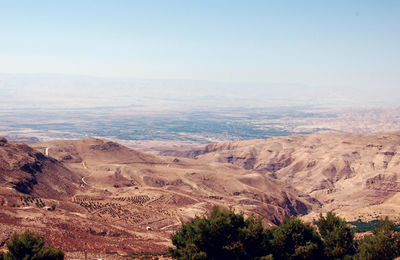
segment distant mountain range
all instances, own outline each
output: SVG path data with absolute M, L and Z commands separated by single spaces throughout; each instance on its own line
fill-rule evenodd
M 269 84 L 241 83 L 228 83 L 194 80 L 166 80 L 105 78 L 86 76 L 47 74 L 0 74 L 0 96 L 2 100 L 0 108 L 42 108 L 46 109 L 59 108 L 72 108 L 134 106 L 140 106 L 165 109 L 211 107 L 265 107 L 303 105 L 322 105 L 326 107 L 370 105 L 396 105 L 400 94 L 392 91 L 388 94 L 383 85 L 381 90 L 369 91 L 349 87 L 343 88 L 332 88 L 294 84 L 273 83 Z

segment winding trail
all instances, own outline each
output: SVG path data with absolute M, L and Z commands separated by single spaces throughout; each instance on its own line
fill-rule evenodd
M 83 177 L 82 177 L 81 181 L 86 185 L 89 186 L 89 185 L 85 180 L 85 178 L 89 177 L 93 174 L 88 175 Z M 82 162 L 82 164 L 83 168 L 87 170 L 88 169 L 85 163 L 86 162 Z

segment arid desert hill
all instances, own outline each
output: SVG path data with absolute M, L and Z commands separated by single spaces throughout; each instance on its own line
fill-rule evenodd
M 35 143 L 30 145 L 43 153 L 47 153 L 56 159 L 60 161 L 76 163 L 88 162 L 101 163 L 107 163 L 111 164 L 117 162 L 122 164 L 139 163 L 162 163 L 163 160 L 155 156 L 139 152 L 114 142 L 93 138 L 88 138 L 80 140 L 56 140 L 45 143 Z
M 30 194 L 30 195 L 56 199 L 69 198 L 75 194 L 81 180 L 80 176 L 67 168 L 60 162 L 50 157 L 45 156 L 41 153 L 30 147 L 24 144 L 17 144 L 10 142 L 3 138 L 0 138 L 0 181 L 2 190 L 15 190 L 23 194 Z
M 390 133 L 364 134 L 334 133 L 320 133 L 309 135 L 299 135 L 261 140 L 256 140 L 229 142 L 208 145 L 203 148 L 184 152 L 168 152 L 163 154 L 190 158 L 194 158 L 206 164 L 215 162 L 232 164 L 248 170 L 255 171 L 264 176 L 269 176 L 282 181 L 321 202 L 324 206 L 319 210 L 323 212 L 334 210 L 349 219 L 372 219 L 383 215 L 387 215 L 398 218 L 400 211 L 400 185 L 399 181 L 400 171 L 400 132 L 392 132 Z
M 263 176 L 236 166 L 211 163 L 207 164 L 201 163 L 191 159 L 179 159 L 171 157 L 158 157 L 130 149 L 114 142 L 94 138 L 82 139 L 84 140 L 66 141 L 54 141 L 46 143 L 31 145 L 38 149 L 47 150 L 50 156 L 60 160 L 71 169 L 82 174 L 87 185 L 97 189 L 119 192 L 136 188 L 149 188 L 176 193 L 188 196 L 192 199 L 201 198 L 213 198 L 209 205 L 218 204 L 228 206 L 238 206 L 242 209 L 252 208 L 261 202 L 279 207 L 279 202 L 284 207 L 282 216 L 303 214 L 317 204 L 313 201 L 307 203 L 307 198 L 298 200 L 298 192 L 287 185 L 283 185 L 278 181 L 268 176 Z M 277 212 L 268 212 L 267 220 L 271 216 L 274 221 Z M 276 218 L 281 221 L 281 215 Z M 228 201 L 224 199 L 231 197 Z M 223 203 L 218 203 L 219 199 Z
M 83 251 L 122 255 L 134 251 L 164 251 L 170 244 L 170 235 L 180 227 L 182 223 L 198 215 L 207 214 L 214 205 L 263 216 L 265 225 L 277 224 L 287 216 L 300 216 L 310 220 L 320 213 L 333 210 L 350 220 L 358 219 L 369 220 L 385 216 L 397 219 L 400 214 L 400 187 L 399 183 L 400 159 L 398 152 L 400 141 L 400 132 L 372 134 L 322 133 L 284 137 L 269 139 L 219 143 L 186 152 L 170 152 L 157 156 L 136 151 L 114 142 L 95 138 L 79 140 L 57 140 L 44 143 L 36 143 L 29 146 L 0 139 L 0 232 L 0 243 L 5 242 L 13 232 L 29 228 L 41 233 L 55 246 L 61 246 L 71 256 L 80 256 Z
M 44 235 L 51 244 L 61 247 L 70 254 L 80 254 L 86 249 L 91 252 L 123 254 L 134 251 L 164 251 L 170 244 L 169 236 L 180 227 L 182 223 L 198 215 L 204 215 L 215 205 L 222 207 L 232 207 L 248 215 L 253 214 L 264 216 L 264 224 L 270 225 L 278 223 L 288 216 L 308 214 L 320 206 L 318 201 L 271 177 L 230 164 L 206 163 L 193 159 L 169 157 L 159 157 L 135 151 L 119 144 L 106 140 L 91 138 L 80 140 L 61 140 L 27 145 L 10 142 L 3 138 L 0 147 L 1 177 L 0 202 L 0 243 L 5 242 L 13 232 L 30 228 Z

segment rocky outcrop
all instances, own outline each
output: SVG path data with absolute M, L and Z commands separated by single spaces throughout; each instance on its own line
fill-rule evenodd
M 12 142 L 8 142 L 5 138 L 0 138 L 0 183 L 6 187 L 10 187 L 22 193 L 27 194 L 39 195 L 45 197 L 57 197 L 68 195 L 72 195 L 75 191 L 77 186 L 80 181 L 80 176 L 72 172 L 54 158 L 48 157 L 24 144 L 17 144 Z

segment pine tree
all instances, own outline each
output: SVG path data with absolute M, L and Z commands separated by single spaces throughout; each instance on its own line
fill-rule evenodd
M 310 225 L 297 218 L 291 218 L 283 221 L 282 225 L 273 229 L 273 238 L 271 241 L 274 251 L 273 255 L 275 259 L 324 259 L 323 244 L 321 238 L 314 228 Z
M 354 234 L 349 226 L 344 219 L 342 219 L 332 212 L 328 212 L 325 218 L 322 213 L 317 223 L 318 229 L 322 237 L 324 244 L 325 250 L 325 254 L 328 259 L 339 259 L 350 258 L 355 253 L 354 242 Z
M 262 227 L 261 219 L 249 218 L 246 221 L 243 214 L 237 214 L 231 210 L 220 210 L 215 206 L 210 217 L 197 217 L 193 220 L 183 225 L 181 230 L 171 236 L 174 247 L 169 249 L 173 257 L 177 259 L 259 259 L 270 254 L 269 241 L 269 233 Z
M 59 260 L 64 259 L 64 254 L 61 250 L 48 247 L 44 247 L 44 238 L 39 235 L 29 231 L 27 231 L 20 235 L 14 234 L 11 238 L 11 242 L 7 243 L 8 253 L 4 257 L 4 259 L 9 260 Z

